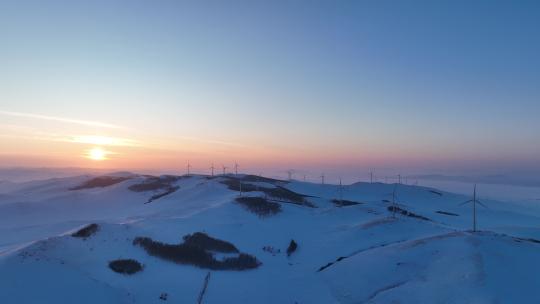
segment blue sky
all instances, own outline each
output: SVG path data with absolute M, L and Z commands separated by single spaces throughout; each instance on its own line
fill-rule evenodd
M 350 168 L 421 168 L 426 171 L 456 171 L 473 169 L 479 172 L 538 170 L 540 146 L 538 115 L 540 111 L 540 3 L 536 1 L 99 1 L 0 1 L 0 36 L 3 42 L 0 51 L 0 111 L 100 122 L 122 126 L 122 130 L 72 124 L 68 127 L 58 121 L 3 114 L 0 129 L 5 147 L 0 165 L 25 164 L 24 157 L 38 159 L 28 164 L 38 164 L 59 153 L 48 151 L 50 135 L 67 137 L 93 135 L 133 139 L 150 146 L 144 153 L 149 158 L 139 165 L 132 159 L 143 151 L 115 151 L 117 166 L 167 166 L 151 159 L 163 158 L 164 151 L 179 156 L 178 163 L 197 154 L 201 163 L 237 158 L 255 168 L 292 166 L 314 171 L 321 167 Z M 81 143 L 63 143 L 57 148 L 74 153 Z M 70 164 L 89 165 L 73 159 Z

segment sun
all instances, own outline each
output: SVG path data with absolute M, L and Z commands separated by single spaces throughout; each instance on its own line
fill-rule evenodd
M 87 153 L 86 157 L 92 160 L 98 161 L 102 161 L 108 159 L 106 158 L 107 152 L 101 148 L 97 147 L 94 148 L 90 149 Z

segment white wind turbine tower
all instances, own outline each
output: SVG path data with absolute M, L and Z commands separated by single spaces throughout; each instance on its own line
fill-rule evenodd
M 242 180 L 241 178 L 237 178 L 239 183 L 239 197 L 243 196 L 242 195 Z
M 189 160 L 187 163 L 187 173 L 188 177 L 190 174 L 190 170 L 191 166 Z
M 223 173 L 224 176 L 226 173 L 226 169 L 229 168 L 224 165 L 222 165 Z
M 325 183 L 325 175 L 323 172 L 320 177 L 321 177 L 321 182 L 323 186 Z
M 239 177 L 238 179 L 239 185 L 239 197 L 243 196 L 242 195 L 242 181 Z M 235 172 L 236 177 L 238 174 L 238 168 L 239 166 L 237 162 L 236 161 L 234 166 Z M 225 171 L 225 168 L 224 169 Z
M 397 213 L 399 203 L 397 202 L 398 198 L 397 193 L 397 188 L 399 184 L 395 183 L 394 182 L 394 187 L 392 192 L 393 193 L 387 194 L 392 196 L 391 205 L 389 208 L 391 208 L 392 216 L 390 217 L 396 219 L 396 211 Z M 386 202 L 388 202 L 387 199 Z
M 342 180 L 340 176 L 339 181 L 339 194 L 340 202 L 343 206 L 343 197 L 342 184 Z
M 370 183 L 373 183 L 373 173 L 371 170 L 370 175 Z
M 394 187 L 392 194 L 392 218 L 394 218 L 395 220 L 396 216 L 395 215 L 397 207 L 396 197 L 397 187 L 398 184 L 395 184 Z
M 473 193 L 473 197 L 472 199 L 467 201 L 460 204 L 460 206 L 464 205 L 468 203 L 472 203 L 473 211 L 473 232 L 476 232 L 477 230 L 476 208 L 476 203 L 477 203 L 485 208 L 488 208 L 483 203 L 476 198 L 476 185 L 475 183 Z
M 214 172 L 215 166 L 214 168 L 214 163 L 212 163 L 210 168 L 211 170 L 211 176 L 214 176 Z

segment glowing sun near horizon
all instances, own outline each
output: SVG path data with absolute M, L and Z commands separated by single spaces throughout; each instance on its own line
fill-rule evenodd
M 103 149 L 98 147 L 94 147 L 87 152 L 86 157 L 89 159 L 96 161 L 102 161 L 108 159 L 106 158 L 107 152 Z

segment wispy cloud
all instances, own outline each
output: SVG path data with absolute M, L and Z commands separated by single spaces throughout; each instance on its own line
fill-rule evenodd
M 81 136 L 75 136 L 67 140 L 69 142 L 85 144 L 101 145 L 106 146 L 128 146 L 133 147 L 142 146 L 142 143 L 136 140 L 130 139 L 104 136 L 86 135 Z
M 142 147 L 144 146 L 143 142 L 135 139 L 131 139 L 123 137 L 116 137 L 96 135 L 74 135 L 62 131 L 58 132 L 49 132 L 33 127 L 8 124 L 0 124 L 0 137 L 30 140 L 48 141 L 55 142 L 62 142 L 78 144 L 82 144 L 100 146 L 113 146 L 136 147 Z
M 0 137 L 4 137 L 34 140 L 58 142 L 63 142 L 101 146 L 116 146 L 159 149 L 162 150 L 183 150 L 187 147 L 195 148 L 191 143 L 195 143 L 204 144 L 215 148 L 219 146 L 231 149 L 250 148 L 251 146 L 237 142 L 231 141 L 200 137 L 176 135 L 172 136 L 152 135 L 143 140 L 124 137 L 107 136 L 87 134 L 85 135 L 77 135 L 63 130 L 55 132 L 50 132 L 41 128 L 36 128 L 28 125 L 8 124 L 0 124 Z M 55 121 L 64 123 L 113 129 L 117 129 L 130 130 L 126 127 L 97 121 L 82 120 L 63 117 L 45 115 L 32 113 L 7 111 L 0 110 L 0 115 L 33 119 Z M 3 130 L 9 132 L 8 134 L 1 131 Z
M 6 111 L 0 111 L 0 115 L 12 116 L 13 117 L 19 117 L 46 120 L 55 121 L 73 124 L 105 128 L 113 128 L 115 129 L 124 128 L 124 127 L 112 124 L 95 121 L 91 121 L 74 119 L 62 117 L 50 116 L 38 114 Z

